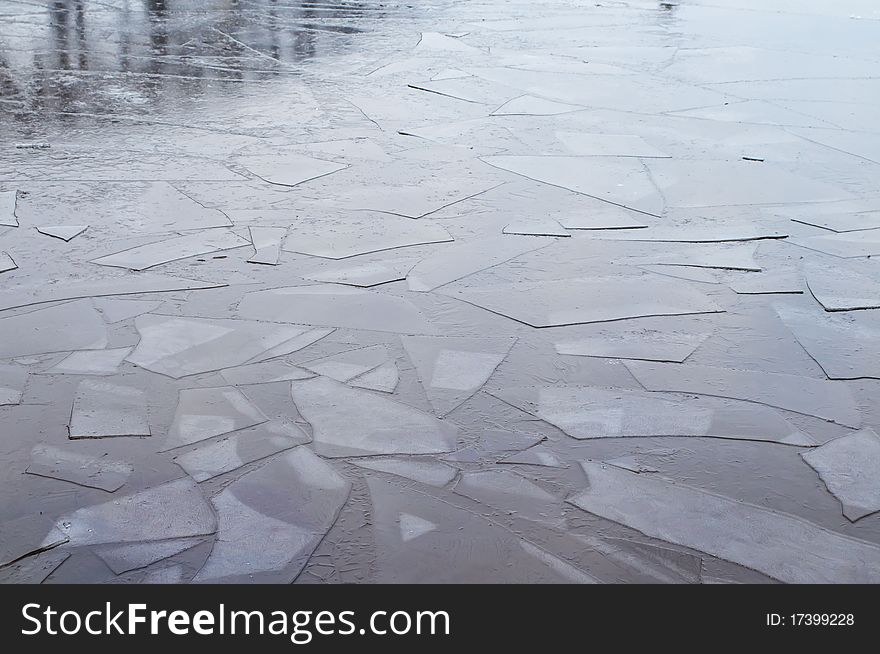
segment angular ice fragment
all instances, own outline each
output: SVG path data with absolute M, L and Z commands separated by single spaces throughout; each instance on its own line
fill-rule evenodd
M 266 422 L 268 419 L 240 391 L 233 387 L 184 389 L 180 391 L 178 406 L 165 443 L 161 451 L 165 451 Z
M 68 430 L 70 439 L 120 437 L 150 437 L 151 431 L 147 416 L 146 394 L 141 390 L 126 386 L 94 380 L 83 380 L 77 388 Z

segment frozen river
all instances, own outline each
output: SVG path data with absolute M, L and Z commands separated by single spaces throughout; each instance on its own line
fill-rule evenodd
M 880 582 L 880 79 L 880 12 L 873 1 L 724 0 L 365 2 L 0 0 L 0 582 L 247 582 L 524 582 L 601 583 Z

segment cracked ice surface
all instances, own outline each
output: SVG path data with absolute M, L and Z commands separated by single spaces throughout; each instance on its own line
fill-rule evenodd
M 877 581 L 880 522 L 876 479 L 880 445 L 880 209 L 876 11 L 864 0 L 749 0 L 599 3 L 564 0 L 229 2 L 3 2 L 0 47 L 0 211 L 0 531 L 0 582 L 542 582 Z

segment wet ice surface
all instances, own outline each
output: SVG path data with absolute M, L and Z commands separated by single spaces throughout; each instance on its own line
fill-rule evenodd
M 880 518 L 877 484 L 880 416 L 880 139 L 876 127 L 876 9 L 867 2 L 582 2 L 297 3 L 140 2 L 1 3 L 0 55 L 0 173 L 0 534 L 0 582 L 514 582 L 565 583 L 761 581 L 879 582 Z

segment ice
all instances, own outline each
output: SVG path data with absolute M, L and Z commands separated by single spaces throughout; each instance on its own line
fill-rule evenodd
M 754 402 L 820 418 L 855 429 L 861 425 L 860 411 L 848 387 L 839 382 L 794 375 L 703 366 L 668 363 L 628 361 L 625 366 L 646 390 L 710 395 Z
M 203 542 L 204 538 L 194 537 L 180 538 L 165 541 L 161 540 L 153 540 L 148 542 L 105 545 L 95 547 L 91 550 L 117 575 L 136 569 L 142 568 L 185 551 Z
M 607 459 L 604 463 L 639 474 L 660 472 L 658 469 L 645 463 L 637 455 L 630 455 L 611 459 Z
M 191 444 L 210 438 L 263 423 L 269 420 L 240 391 L 233 387 L 184 389 L 180 391 L 178 406 L 165 443 L 162 447 L 164 451 Z
M 343 164 L 293 153 L 277 152 L 271 155 L 248 156 L 237 159 L 237 163 L 245 168 L 266 182 L 277 185 L 292 187 L 307 181 L 322 177 L 347 168 L 347 164 Z
M 838 233 L 875 229 L 880 228 L 880 211 L 870 211 L 866 212 L 831 214 L 820 214 L 807 216 L 792 217 L 791 220 Z
M 700 437 L 777 442 L 793 445 L 811 446 L 816 444 L 809 436 L 799 431 L 771 409 L 742 403 L 706 403 L 683 399 L 677 401 L 658 397 L 652 393 L 584 387 L 509 388 L 492 393 L 507 402 L 531 413 L 557 427 L 573 438 L 580 439 L 644 437 L 661 436 Z
M 444 487 L 456 477 L 458 471 L 454 468 L 443 463 L 422 459 L 380 458 L 372 457 L 350 461 L 356 466 L 367 469 L 387 473 L 412 480 L 424 484 L 437 487 Z
M 0 584 L 40 584 L 71 556 L 69 552 L 54 550 L 49 550 L 21 560 L 0 569 Z
M 401 513 L 399 517 L 401 540 L 407 542 L 426 534 L 436 530 L 439 526 L 434 523 L 429 521 L 407 513 Z
M 405 337 L 401 340 L 418 373 L 419 378 L 431 404 L 439 416 L 446 415 L 464 402 L 485 384 L 516 342 L 516 338 L 418 337 Z
M 536 236 L 561 237 L 569 237 L 571 236 L 557 221 L 550 219 L 536 219 L 532 220 L 521 220 L 513 222 L 505 226 L 502 230 L 504 234 Z
M 585 107 L 550 100 L 530 95 L 522 95 L 506 102 L 492 112 L 492 116 L 514 116 L 518 115 L 537 116 L 550 116 L 585 110 Z
M 143 390 L 117 384 L 94 380 L 84 380 L 78 385 L 68 429 L 70 439 L 119 437 L 151 437 L 151 430 L 147 415 L 147 397 Z
M 508 514 L 515 514 L 523 518 L 556 527 L 562 526 L 561 500 L 527 479 L 507 470 L 492 470 L 476 472 L 464 472 L 454 488 L 455 492 Z
M 365 288 L 376 286 L 406 279 L 408 273 L 417 262 L 413 259 L 404 259 L 393 261 L 379 261 L 368 263 L 355 262 L 345 265 L 323 267 L 305 275 L 304 278 L 314 281 L 349 285 Z
M 683 363 L 710 335 L 705 333 L 690 333 L 677 331 L 671 332 L 625 333 L 584 338 L 574 341 L 557 342 L 555 346 L 557 353 L 568 355 Z
M 547 327 L 610 321 L 649 316 L 696 314 L 720 312 L 721 308 L 707 296 L 687 284 L 661 278 L 628 276 L 585 279 L 554 280 L 538 284 L 524 282 L 495 287 L 457 288 L 444 289 L 443 293 L 534 327 Z
M 15 262 L 9 254 L 5 252 L 0 252 L 0 273 L 8 272 L 19 268 Z
M 811 265 L 805 267 L 806 284 L 815 299 L 828 311 L 848 311 L 880 308 L 880 268 L 872 271 L 872 276 L 838 266 L 827 266 Z
M 556 456 L 551 449 L 542 444 L 538 444 L 530 448 L 505 457 L 497 462 L 500 464 L 516 464 L 535 465 L 544 467 L 563 468 L 568 466 Z
M 318 544 L 335 521 L 350 492 L 350 484 L 331 467 L 305 447 L 297 447 L 233 482 L 212 500 L 218 516 L 217 541 L 204 566 L 194 578 L 194 582 L 270 581 L 277 583 L 289 583 L 297 576 Z
M 569 563 L 525 540 L 520 540 L 520 544 L 523 550 L 546 565 L 557 574 L 569 583 L 580 584 L 594 584 L 601 583 L 599 580 Z
M 10 317 L 0 318 L 0 359 L 54 352 L 106 348 L 108 341 L 106 325 L 88 300 L 79 300 Z
M 478 49 L 458 39 L 441 33 L 431 32 L 422 32 L 416 48 L 417 51 L 440 52 L 479 53 Z
M 16 215 L 17 191 L 0 191 L 0 226 L 18 227 L 19 224 Z
M 523 240 L 500 237 L 492 241 L 482 241 L 474 243 L 457 244 L 443 248 L 436 255 L 423 259 L 409 272 L 407 279 L 410 290 L 427 292 L 477 272 L 513 259 L 521 255 L 548 246 L 553 240 L 539 238 Z
M 101 265 L 124 268 L 137 271 L 142 271 L 166 263 L 199 255 L 204 255 L 250 245 L 249 241 L 239 236 L 231 230 L 223 229 L 211 229 L 131 248 L 93 260 L 93 262 Z
M 625 135 L 563 131 L 556 131 L 555 136 L 573 155 L 586 156 L 633 157 L 644 158 L 669 158 L 670 156 L 646 142 L 643 138 L 635 135 Z
M 251 226 L 249 229 L 250 238 L 254 249 L 254 255 L 247 260 L 250 263 L 270 265 L 277 265 L 279 258 L 283 239 L 287 232 L 287 228 L 275 227 L 257 227 Z
M 320 378 L 292 382 L 292 396 L 298 410 L 312 426 L 315 451 L 322 455 L 332 457 L 390 454 L 421 454 L 447 452 L 453 449 L 458 431 L 455 426 L 408 406 L 362 390 L 352 389 L 329 379 Z
M 344 215 L 315 216 L 291 226 L 283 247 L 287 251 L 331 259 L 342 259 L 370 253 L 435 243 L 451 242 L 453 238 L 443 226 L 432 220 L 413 220 L 408 218 L 368 211 L 359 211 Z
M 11 405 L 16 405 L 20 403 L 25 385 L 28 377 L 28 373 L 27 369 L 20 366 L 0 364 L 0 406 Z
M 46 551 L 68 542 L 68 536 L 57 527 L 45 516 L 40 513 L 32 513 L 0 523 L 0 533 L 4 534 L 0 542 L 0 569 L 8 564 L 28 556 Z M 41 543 L 37 544 L 41 534 L 46 534 Z
M 49 236 L 68 242 L 88 229 L 89 225 L 66 226 L 68 225 L 53 225 L 51 226 L 45 226 L 37 227 L 38 231 L 43 234 Z
M 598 236 L 610 240 L 624 240 L 669 243 L 722 243 L 786 238 L 787 234 L 778 230 L 744 222 L 738 223 L 725 222 L 717 225 L 703 223 L 674 226 L 656 227 L 636 232 L 615 232 Z M 697 262 L 705 267 L 713 267 L 746 270 L 760 270 L 745 250 L 730 249 L 726 250 L 716 249 L 714 254 L 696 255 Z M 686 258 L 683 265 L 687 265 Z
M 82 486 L 99 489 L 113 493 L 125 484 L 133 469 L 129 463 L 96 457 L 67 448 L 63 449 L 48 444 L 39 444 L 31 450 L 31 462 L 25 471 L 26 473 L 70 482 Z
M 313 377 L 314 373 L 309 372 L 284 359 L 273 359 L 265 362 L 224 369 L 220 374 L 229 384 L 234 386 L 267 383 L 283 381 L 306 379 Z
M 93 300 L 93 304 L 101 313 L 108 324 L 112 324 L 133 318 L 146 313 L 151 313 L 157 309 L 162 305 L 162 301 L 123 300 L 98 298 Z
M 278 288 L 248 293 L 239 305 L 239 312 L 253 318 L 269 321 L 295 320 L 301 323 L 377 331 L 405 333 L 433 333 L 433 329 L 424 316 L 412 303 L 403 298 L 355 288 L 310 285 L 295 287 Z
M 842 233 L 838 234 L 791 238 L 791 242 L 804 248 L 843 258 L 849 258 L 870 257 L 880 255 L 880 229 L 872 229 L 863 231 Z
M 255 362 L 274 348 L 286 348 L 286 344 L 292 344 L 283 354 L 298 350 L 326 336 L 327 332 L 291 324 L 263 322 L 250 320 L 216 319 L 149 314 L 138 317 L 136 323 L 141 339 L 133 353 L 127 357 L 128 361 L 142 368 L 177 379 L 183 377 Z
M 607 559 L 612 560 L 654 582 L 669 583 L 704 583 L 702 576 L 702 557 L 656 545 L 619 538 L 603 538 L 588 536 L 578 536 L 584 543 Z
M 696 246 L 696 247 L 670 252 L 664 252 L 645 258 L 646 263 L 654 265 L 692 267 L 750 272 L 760 272 L 762 269 L 754 259 L 755 248 L 746 246 Z M 653 230 L 645 230 L 646 240 L 652 240 Z
M 482 429 L 479 433 L 479 439 L 474 443 L 464 448 L 443 456 L 444 460 L 455 462 L 463 462 L 470 463 L 484 461 L 494 462 L 500 457 L 525 450 L 534 446 L 542 441 L 542 436 L 532 436 L 517 432 L 492 429 Z
M 116 374 L 123 361 L 133 349 L 132 347 L 104 350 L 91 350 L 72 353 L 54 366 L 45 371 L 46 374 L 62 374 L 107 376 Z
M 183 478 L 99 504 L 81 508 L 59 519 L 56 528 L 68 537 L 71 545 L 76 546 L 110 543 L 124 543 L 181 538 L 213 534 L 216 528 L 214 515 L 195 483 L 188 478 Z
M 144 274 L 136 276 L 117 277 L 96 281 L 79 282 L 71 280 L 57 280 L 51 284 L 41 284 L 36 286 L 15 288 L 0 294 L 0 311 L 7 309 L 57 301 L 94 297 L 206 289 L 222 287 L 227 284 L 184 279 L 150 274 Z
M 386 346 L 377 345 L 353 350 L 328 357 L 314 360 L 301 364 L 301 367 L 314 373 L 342 382 L 346 382 L 373 370 L 388 361 L 389 355 Z
M 777 580 L 790 583 L 877 583 L 880 579 L 880 547 L 833 532 L 798 517 L 777 512 L 648 475 L 638 475 L 610 466 L 584 461 L 583 466 L 589 481 L 589 488 L 571 499 L 571 503 L 584 510 L 635 529 L 649 536 L 698 550 L 761 572 Z
M 777 305 L 776 310 L 780 318 L 793 333 L 796 339 L 821 367 L 829 379 L 843 380 L 847 379 L 874 378 L 880 379 L 880 324 L 859 319 L 846 319 L 784 305 Z
M 390 361 L 383 364 L 377 368 L 360 376 L 356 377 L 348 382 L 352 387 L 388 393 L 393 393 L 399 382 L 399 371 L 395 362 Z
M 802 294 L 804 290 L 804 280 L 798 275 L 793 272 L 782 272 L 778 273 L 765 273 L 758 275 L 746 275 L 726 281 L 727 285 L 738 294 L 750 295 L 755 294 Z
M 197 449 L 177 456 L 175 460 L 196 482 L 201 482 L 234 470 L 253 462 L 306 443 L 312 439 L 295 425 L 274 421 L 236 432 L 223 439 L 201 446 Z
M 880 437 L 869 428 L 852 434 L 835 439 L 819 447 L 801 454 L 804 460 L 817 472 L 828 489 L 842 504 L 844 515 L 853 522 L 880 510 L 880 487 L 877 483 L 877 476 L 880 469 Z
M 665 206 L 663 198 L 649 176 L 645 167 L 638 159 L 630 158 L 625 159 L 563 156 L 524 156 L 498 155 L 481 158 L 487 164 L 533 180 L 560 187 L 643 213 L 655 216 L 661 215 Z

